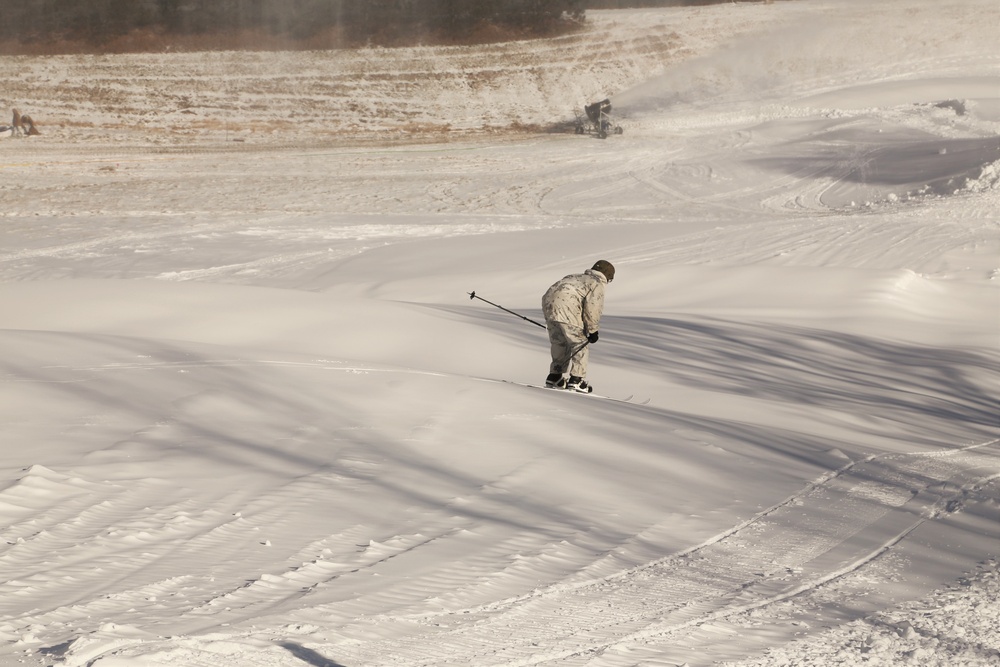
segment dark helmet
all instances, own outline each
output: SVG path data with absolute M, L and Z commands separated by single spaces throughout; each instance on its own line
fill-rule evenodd
M 615 270 L 613 265 L 606 260 L 599 260 L 593 265 L 592 270 L 599 271 L 605 275 L 609 283 L 614 280 Z

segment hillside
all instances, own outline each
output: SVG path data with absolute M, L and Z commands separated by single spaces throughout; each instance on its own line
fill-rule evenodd
M 892 2 L 820 2 L 594 12 L 583 36 L 497 46 L 298 53 L 218 53 L 0 59 L 12 76 L 0 103 L 32 114 L 43 134 L 0 139 L 0 665 L 91 667 L 580 666 L 992 665 L 1000 655 L 1000 409 L 1000 222 L 1000 7 L 988 0 Z M 547 373 L 548 342 L 542 330 L 468 296 L 469 291 L 539 320 L 541 295 L 553 281 L 604 258 L 616 264 L 589 376 L 599 397 L 533 388 Z M 583 103 L 608 96 L 625 133 L 604 140 L 563 130 Z

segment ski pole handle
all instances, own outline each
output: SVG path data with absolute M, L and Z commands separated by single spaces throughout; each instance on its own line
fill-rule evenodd
M 540 323 L 527 317 L 506 308 L 481 297 L 477 295 L 475 291 L 469 292 L 470 300 L 478 299 L 487 303 L 503 311 L 516 316 L 539 327 L 547 329 L 546 325 Z

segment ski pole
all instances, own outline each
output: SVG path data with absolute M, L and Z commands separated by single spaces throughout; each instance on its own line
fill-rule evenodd
M 566 369 L 570 367 L 574 357 L 581 352 L 591 343 L 587 340 L 574 350 L 566 357 L 564 362 L 558 364 L 557 368 Z
M 470 300 L 475 299 L 481 300 L 497 308 L 520 318 L 537 326 L 548 329 L 545 325 L 538 322 L 506 308 L 490 301 L 479 296 L 474 291 L 470 293 Z
M 589 341 L 584 341 L 581 345 L 572 351 L 570 353 L 566 358 L 566 366 L 568 367 L 574 358 L 581 352 L 589 345 Z

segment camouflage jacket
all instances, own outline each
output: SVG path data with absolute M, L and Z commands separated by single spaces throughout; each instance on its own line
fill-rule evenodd
M 598 330 L 604 304 L 606 278 L 603 273 L 590 269 L 583 273 L 566 276 L 551 286 L 546 292 L 542 300 L 543 313 L 548 322 L 560 322 L 578 327 L 591 334 Z

